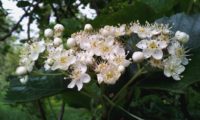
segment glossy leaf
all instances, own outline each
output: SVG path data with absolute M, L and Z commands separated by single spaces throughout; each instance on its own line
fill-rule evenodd
M 200 14 L 190 15 L 192 16 L 188 15 L 187 15 L 183 13 L 179 13 L 179 14 L 174 15 L 170 17 L 164 17 L 155 21 L 158 23 L 168 24 L 172 26 L 172 30 L 174 31 L 178 31 L 177 30 L 185 32 L 189 34 L 190 38 L 190 40 L 187 45 L 188 48 L 192 48 L 192 49 L 200 47 Z
M 9 78 L 10 84 L 5 98 L 7 102 L 15 103 L 22 102 L 27 102 L 35 100 L 49 96 L 51 96 L 59 93 L 67 88 L 65 85 L 65 82 L 67 81 L 64 81 L 62 76 L 38 76 L 31 75 L 29 78 L 28 82 L 25 84 L 24 85 L 19 82 L 19 78 L 17 76 L 13 76 Z

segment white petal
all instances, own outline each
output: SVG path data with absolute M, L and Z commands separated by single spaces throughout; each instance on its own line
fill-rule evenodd
M 164 75 L 168 77 L 171 77 L 172 74 L 169 69 L 165 68 L 167 69 L 164 69 Z
M 181 74 L 185 69 L 185 68 L 183 65 L 179 65 L 179 66 L 174 69 L 176 69 L 176 73 L 179 74 Z
M 76 84 L 76 80 L 72 80 L 68 86 L 68 88 L 74 88 L 75 84 Z
M 143 51 L 145 59 L 146 58 L 148 58 L 152 56 L 152 50 L 150 49 L 144 49 Z
M 103 76 L 101 74 L 97 74 L 97 79 L 99 84 L 101 84 L 103 81 Z
M 190 62 L 189 61 L 185 56 L 182 60 L 182 64 L 185 65 L 186 65 Z
M 86 83 L 90 82 L 91 78 L 88 74 L 82 74 L 81 79 L 80 77 L 80 81 L 84 82 L 82 83 Z
M 177 74 L 171 76 L 174 78 L 172 79 L 177 80 L 181 80 L 179 75 Z
M 47 64 L 44 65 L 45 71 L 46 71 L 50 69 L 50 66 Z
M 174 55 L 175 54 L 175 50 L 174 46 L 169 46 L 167 49 L 169 53 L 169 54 Z
M 137 47 L 141 49 L 146 49 L 147 47 L 147 45 L 148 41 L 146 40 L 141 40 L 140 42 L 136 44 Z
M 78 86 L 78 91 L 80 91 L 82 89 L 83 85 L 82 81 L 77 81 L 76 84 L 77 88 Z
M 78 68 L 80 69 L 81 73 L 85 73 L 87 70 L 87 66 L 83 64 L 80 64 Z
M 30 54 L 30 58 L 34 61 L 38 59 L 39 55 L 39 53 L 35 52 L 34 52 Z
M 158 43 L 160 48 L 163 49 L 167 47 L 167 42 L 165 41 L 159 41 Z
M 154 59 L 155 58 L 157 60 L 158 60 L 162 59 L 163 55 L 163 53 L 161 49 L 156 49 L 153 53 L 152 55 Z
M 121 64 L 125 67 L 128 67 L 131 62 L 128 60 L 124 60 L 123 64 Z

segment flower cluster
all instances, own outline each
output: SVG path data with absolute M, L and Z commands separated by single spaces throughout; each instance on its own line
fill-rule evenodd
M 176 80 L 181 80 L 180 75 L 185 69 L 184 65 L 187 65 L 189 61 L 190 60 L 186 58 L 186 53 L 189 52 L 185 50 L 184 45 L 184 44 L 188 42 L 189 38 L 189 37 L 186 33 L 179 31 L 177 31 L 174 36 L 173 33 L 166 25 L 160 25 L 156 24 L 152 25 L 148 24 L 145 26 L 133 23 L 131 27 L 132 32 L 136 33 L 141 39 L 136 45 L 138 49 L 139 48 L 143 51 L 138 53 L 142 54 L 139 56 L 144 56 L 144 59 L 147 59 L 152 66 L 164 70 L 164 75 L 168 77 L 172 77 Z M 133 55 L 133 60 L 134 58 L 134 53 Z
M 30 43 L 25 43 L 22 52 L 20 62 L 20 66 L 16 69 L 16 74 L 21 75 L 25 75 L 20 82 L 25 83 L 27 78 L 26 74 L 32 71 L 35 62 L 38 58 L 41 53 L 44 53 L 45 60 L 44 63 L 44 67 L 46 71 L 52 71 L 59 70 L 69 74 L 68 76 L 71 80 L 69 84 L 68 83 L 68 88 L 74 88 L 76 85 L 79 91 L 82 89 L 84 83 L 88 83 L 91 81 L 91 77 L 89 73 L 95 73 L 96 75 L 97 81 L 100 85 L 101 83 L 110 84 L 115 84 L 125 70 L 131 63 L 131 62 L 135 63 L 142 62 L 145 58 L 152 66 L 163 70 L 166 77 L 172 77 L 176 80 L 180 80 L 180 75 L 185 69 L 184 65 L 187 65 L 189 60 L 186 57 L 187 50 L 185 52 L 184 44 L 189 40 L 189 36 L 186 33 L 178 31 L 174 34 L 170 31 L 169 27 L 165 25 L 152 24 L 140 25 L 137 21 L 128 26 L 124 24 L 117 27 L 111 26 L 106 26 L 102 28 L 97 31 L 93 30 L 93 28 L 90 24 L 86 24 L 83 30 L 79 32 L 72 34 L 71 37 L 66 40 L 63 37 L 64 26 L 60 24 L 56 24 L 53 29 L 49 28 L 44 31 L 45 39 L 38 41 L 33 41 Z M 119 40 L 120 36 L 129 35 L 132 33 L 136 33 L 141 40 L 135 46 L 139 49 L 133 53 L 132 58 L 128 58 L 127 55 L 129 52 L 125 50 L 124 44 Z

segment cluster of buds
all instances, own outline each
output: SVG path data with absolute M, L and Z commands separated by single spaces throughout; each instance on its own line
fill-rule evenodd
M 167 25 L 150 24 L 140 25 L 137 21 L 128 26 L 124 24 L 116 27 L 112 26 L 106 26 L 102 28 L 97 31 L 93 30 L 92 25 L 88 24 L 85 25 L 84 30 L 73 34 L 67 40 L 63 39 L 62 35 L 64 30 L 64 26 L 60 24 L 56 24 L 53 30 L 49 28 L 44 31 L 45 38 L 40 41 L 34 41 L 30 44 L 24 44 L 24 48 L 23 53 L 20 60 L 20 66 L 16 69 L 16 74 L 20 75 L 24 75 L 32 71 L 35 62 L 38 58 L 40 53 L 46 52 L 45 56 L 46 60 L 44 62 L 44 67 L 46 71 L 51 71 L 60 70 L 69 73 L 70 82 L 67 88 L 74 88 L 76 85 L 79 91 L 82 89 L 84 83 L 89 83 L 91 80 L 91 75 L 87 72 L 92 72 L 96 74 L 96 79 L 99 84 L 103 83 L 108 84 L 115 84 L 120 77 L 124 72 L 126 68 L 132 63 L 141 63 L 147 61 L 154 67 L 161 69 L 164 71 L 165 76 L 172 77 L 176 80 L 180 80 L 180 75 L 185 69 L 184 65 L 187 65 L 189 60 L 185 57 L 187 52 L 184 48 L 184 44 L 189 40 L 189 36 L 186 33 L 178 31 L 174 34 Z M 129 52 L 125 50 L 124 44 L 120 40 L 120 36 L 129 35 L 132 33 L 136 33 L 141 40 L 136 44 L 137 50 L 132 54 L 132 58 L 128 58 L 127 55 Z

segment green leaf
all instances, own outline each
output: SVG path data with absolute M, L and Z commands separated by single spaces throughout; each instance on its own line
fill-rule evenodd
M 188 57 L 192 59 L 189 64 L 189 65 L 186 66 L 186 69 L 184 73 L 183 72 L 184 78 L 180 81 L 176 81 L 170 78 L 166 78 L 163 74 L 164 73 L 155 73 L 149 77 L 148 76 L 148 80 L 144 80 L 139 86 L 146 89 L 152 89 L 165 90 L 179 93 L 184 91 L 190 85 L 200 81 L 200 74 L 199 76 L 200 70 L 200 45 L 200 16 L 199 14 L 190 16 L 183 14 L 178 14 L 169 18 L 165 17 L 166 18 L 162 18 L 155 22 L 167 24 L 172 24 L 172 30 L 175 31 L 179 30 L 188 33 L 190 36 L 190 40 L 187 46 L 193 50 L 191 51 L 190 52 L 191 56 Z
M 19 78 L 15 76 L 13 76 L 9 78 L 10 84 L 6 95 L 5 100 L 10 103 L 27 102 L 50 96 L 57 94 L 63 91 L 63 90 L 68 87 L 65 87 L 65 82 L 67 82 L 63 80 L 63 76 L 55 76 L 57 75 L 51 76 L 43 76 L 45 75 L 40 76 L 30 75 L 29 78 L 28 82 L 24 85 L 19 82 Z
M 66 120 L 73 120 L 71 119 L 76 120 L 92 120 L 92 116 L 91 112 L 86 109 L 81 108 L 77 109 L 68 107 L 66 108 L 65 109 L 65 113 L 63 119 Z M 80 97 L 79 100 L 81 101 Z
M 164 17 L 155 21 L 158 23 L 168 24 L 172 26 L 172 31 L 176 31 L 178 30 L 188 33 L 190 36 L 190 40 L 187 45 L 187 47 L 192 48 L 192 49 L 200 47 L 200 14 L 190 15 L 192 16 L 188 15 L 187 15 L 183 13 L 179 13 L 179 14 L 174 15 L 170 17 Z
M 31 5 L 30 2 L 26 1 L 18 1 L 17 3 L 17 7 L 26 7 Z
M 65 31 L 65 36 L 67 37 L 71 35 L 72 33 L 76 32 L 81 29 L 82 25 L 82 23 L 78 20 L 74 18 L 70 18 L 66 19 L 62 19 L 61 22 L 65 27 L 66 28 Z
M 68 91 L 63 94 L 64 99 L 69 106 L 77 108 L 82 108 L 80 107 L 88 108 L 89 110 L 90 106 L 90 99 L 91 101 L 90 97 L 84 94 L 80 91 L 74 90 L 75 91 L 71 90 L 73 91 Z
M 133 3 L 135 4 L 129 4 L 124 7 L 125 8 L 120 9 L 108 14 L 99 15 L 95 20 L 91 21 L 91 24 L 96 28 L 103 27 L 101 26 L 108 25 L 115 25 L 120 24 L 129 23 L 133 21 L 140 20 L 140 22 L 151 21 L 155 20 L 156 17 L 158 17 L 150 7 L 143 3 L 137 2 Z M 146 11 L 148 11 L 148 14 L 146 14 Z
M 164 13 L 170 10 L 175 6 L 173 5 L 176 5 L 178 1 L 176 0 L 137 0 L 149 6 L 157 13 Z

